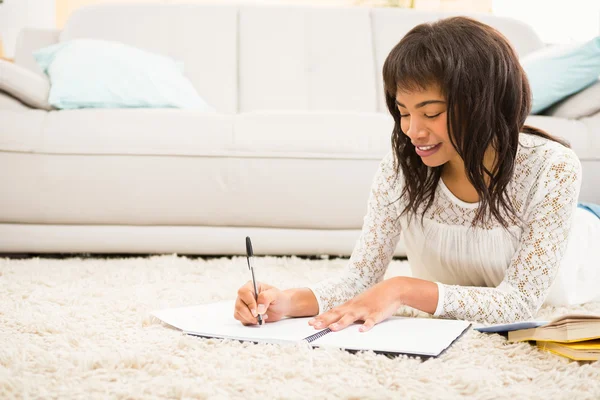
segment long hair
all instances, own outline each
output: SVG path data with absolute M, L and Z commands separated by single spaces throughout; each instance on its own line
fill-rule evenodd
M 392 146 L 397 163 L 397 174 L 402 169 L 404 181 L 401 197 L 407 201 L 402 214 L 417 215 L 420 207 L 424 205 L 423 214 L 433 204 L 436 188 L 441 178 L 442 166 L 432 167 L 425 165 L 417 154 L 410 140 L 401 129 L 401 117 L 395 101 L 397 90 L 409 91 L 425 89 L 431 85 L 438 85 L 447 104 L 447 127 L 451 143 L 464 162 L 467 177 L 479 196 L 480 204 L 471 226 L 486 222 L 492 216 L 507 229 L 509 222 L 502 211 L 520 220 L 506 189 L 513 175 L 520 132 L 529 133 L 558 142 L 569 147 L 568 143 L 539 129 L 524 125 L 531 108 L 531 91 L 526 75 L 519 62 L 517 54 L 504 36 L 492 27 L 467 17 L 451 17 L 431 23 L 420 24 L 409 31 L 388 55 L 383 67 L 384 90 L 387 106 L 395 122 L 392 138 Z M 491 144 L 496 153 L 495 166 L 491 172 L 484 165 L 484 153 Z

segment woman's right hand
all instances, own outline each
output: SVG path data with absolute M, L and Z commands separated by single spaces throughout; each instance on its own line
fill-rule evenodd
M 249 281 L 238 290 L 238 296 L 235 303 L 234 318 L 246 325 L 255 325 L 259 323 L 257 317 L 260 313 L 263 319 L 263 323 L 270 322 L 275 322 L 280 320 L 289 314 L 291 307 L 291 297 L 284 292 L 268 284 L 257 282 L 258 292 L 258 306 L 255 300 L 253 282 Z

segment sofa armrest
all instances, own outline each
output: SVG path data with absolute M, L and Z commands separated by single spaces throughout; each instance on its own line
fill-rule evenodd
M 48 78 L 37 74 L 25 68 L 4 60 L 0 60 L 0 90 L 10 94 L 18 100 L 34 108 L 49 110 L 54 109 L 48 102 L 48 98 L 50 87 L 50 83 Z

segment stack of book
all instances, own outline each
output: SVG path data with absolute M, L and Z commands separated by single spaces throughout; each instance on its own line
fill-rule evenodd
M 578 361 L 595 361 L 600 360 L 600 315 L 578 315 L 573 314 L 560 317 L 544 325 L 533 328 L 516 330 L 508 332 L 508 342 L 535 341 L 538 348 Z
M 600 361 L 600 315 L 590 315 L 570 314 L 550 321 L 530 321 L 484 327 L 475 329 L 481 332 L 508 334 L 508 342 L 534 341 L 539 349 L 563 356 L 576 361 Z

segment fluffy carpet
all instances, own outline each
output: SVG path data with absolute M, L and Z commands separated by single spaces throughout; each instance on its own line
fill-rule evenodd
M 369 352 L 355 354 L 333 349 L 310 349 L 299 346 L 265 345 L 189 337 L 164 325 L 148 314 L 155 309 L 197 304 L 235 298 L 237 288 L 249 279 L 245 258 L 193 258 L 174 255 L 146 257 L 95 257 L 0 259 L 0 398 L 128 398 L 273 398 L 420 399 L 424 398 L 533 399 L 600 399 L 600 363 L 578 363 L 541 351 L 526 343 L 509 344 L 499 335 L 487 335 L 471 330 L 439 358 L 426 360 L 404 356 L 392 359 Z M 336 258 L 259 257 L 256 261 L 259 278 L 281 288 L 298 287 L 330 276 L 343 268 L 348 259 Z M 568 308 L 544 308 L 538 317 L 548 318 L 570 311 L 600 312 L 600 303 Z M 406 262 L 394 259 L 386 277 L 410 273 Z M 402 309 L 399 314 L 420 315 L 416 310 Z

